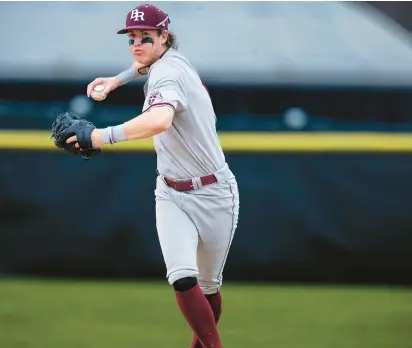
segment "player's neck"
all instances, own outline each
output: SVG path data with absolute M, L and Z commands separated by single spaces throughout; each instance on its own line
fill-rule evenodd
M 157 56 L 155 61 L 157 61 L 162 58 L 163 54 L 164 55 L 168 48 L 166 46 L 162 46 L 162 47 L 158 55 Z
M 159 60 L 165 53 L 168 49 L 166 46 L 162 46 L 162 47 L 159 53 L 157 54 L 156 55 L 154 60 L 145 67 L 144 68 L 147 72 L 149 71 L 151 66 Z M 141 68 L 139 69 L 144 69 L 142 68 Z

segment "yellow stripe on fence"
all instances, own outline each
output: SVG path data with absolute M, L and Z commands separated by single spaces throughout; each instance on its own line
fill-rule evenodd
M 220 132 L 219 137 L 224 151 L 237 152 L 359 152 L 412 152 L 412 133 L 404 133 L 334 132 L 308 133 L 247 132 Z M 0 149 L 23 150 L 58 150 L 53 143 L 50 131 L 0 130 Z M 152 139 L 139 140 L 119 143 L 105 148 L 109 151 L 124 151 L 145 152 L 154 150 Z

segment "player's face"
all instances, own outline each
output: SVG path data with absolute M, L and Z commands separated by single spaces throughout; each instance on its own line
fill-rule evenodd
M 162 54 L 163 50 L 163 46 L 166 41 L 167 37 L 167 33 L 163 33 L 159 35 L 157 30 L 133 30 L 128 32 L 129 42 L 129 46 L 132 54 L 135 60 L 140 63 L 145 65 L 149 65 L 153 63 Z

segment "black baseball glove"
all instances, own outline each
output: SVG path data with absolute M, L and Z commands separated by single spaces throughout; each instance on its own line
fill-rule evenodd
M 52 123 L 52 138 L 56 147 L 60 148 L 74 155 L 83 157 L 84 159 L 89 160 L 91 156 L 99 154 L 101 150 L 92 148 L 91 133 L 96 127 L 90 122 L 70 112 L 66 112 L 57 116 L 56 120 Z M 80 148 L 75 148 L 75 142 L 67 144 L 66 140 L 76 134 Z

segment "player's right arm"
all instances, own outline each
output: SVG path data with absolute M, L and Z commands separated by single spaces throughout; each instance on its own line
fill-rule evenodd
M 95 80 L 88 84 L 87 89 L 87 95 L 89 99 L 94 88 L 98 85 L 104 85 L 104 93 L 106 96 L 112 91 L 121 86 L 131 82 L 132 81 L 141 76 L 140 69 L 145 66 L 137 62 L 134 62 L 129 68 L 123 71 L 117 75 L 112 77 L 104 77 L 96 78 Z

